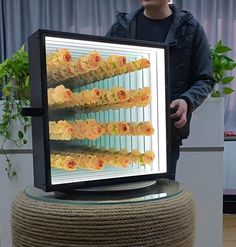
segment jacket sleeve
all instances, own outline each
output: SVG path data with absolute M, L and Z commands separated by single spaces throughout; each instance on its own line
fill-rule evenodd
M 123 35 L 121 34 L 122 30 L 121 26 L 117 20 L 112 24 L 112 25 L 111 27 L 106 34 L 107 37 L 119 37 Z
M 211 91 L 214 85 L 214 80 L 212 74 L 212 63 L 211 59 L 209 46 L 206 35 L 201 25 L 198 23 L 194 37 L 192 52 L 191 75 L 192 75 L 191 80 L 191 88 L 184 93 L 179 97 L 186 100 L 190 108 L 189 111 L 193 111 L 202 104 Z

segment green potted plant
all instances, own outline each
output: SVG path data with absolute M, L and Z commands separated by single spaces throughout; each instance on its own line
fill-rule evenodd
M 9 155 L 6 150 L 5 147 L 6 142 L 9 141 L 13 143 L 18 147 L 20 147 L 27 143 L 27 139 L 25 137 L 26 132 L 31 124 L 30 119 L 21 115 L 22 106 L 23 107 L 30 105 L 29 96 L 29 65 L 28 54 L 25 50 L 23 45 L 11 58 L 6 59 L 3 63 L 0 64 L 0 92 L 2 92 L 2 114 L 0 122 L 0 134 L 1 138 L 0 149 L 1 153 L 5 155 L 7 165 L 5 169 L 9 178 L 13 177 L 17 174 Z M 12 125 L 14 122 L 18 122 L 17 127 L 18 129 L 13 131 L 17 131 L 17 136 L 13 136 L 12 132 Z
M 213 79 L 214 77 L 216 83 L 213 89 L 211 96 L 214 97 L 220 97 L 224 95 L 228 95 L 234 92 L 234 91 L 235 90 L 230 87 L 230 83 L 234 80 L 234 76 L 228 76 L 227 73 L 232 70 L 236 67 L 236 63 L 233 59 L 226 55 L 224 54 L 232 50 L 230 47 L 224 45 L 221 40 L 216 43 L 215 47 L 211 49 L 211 53 L 213 68 Z

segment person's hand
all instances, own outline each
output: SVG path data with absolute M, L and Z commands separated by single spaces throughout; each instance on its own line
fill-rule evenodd
M 175 127 L 178 128 L 180 128 L 184 126 L 187 122 L 187 116 L 188 106 L 187 102 L 183 99 L 177 99 L 173 101 L 172 101 L 170 105 L 170 108 L 175 109 L 177 111 L 169 116 L 173 119 L 177 118 L 178 119 L 175 123 Z

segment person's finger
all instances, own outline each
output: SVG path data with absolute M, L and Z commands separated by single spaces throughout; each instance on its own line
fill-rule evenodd
M 180 121 L 179 119 L 176 123 L 175 121 L 175 126 L 176 128 L 180 128 L 184 126 L 186 123 L 187 122 L 186 117 L 183 117 L 183 115 L 180 119 Z
M 181 108 L 177 108 L 179 109 L 174 113 L 169 116 L 172 118 L 177 118 L 181 116 L 182 114 L 183 116 L 184 110 L 184 109 L 180 107 Z
M 170 107 L 171 108 L 176 108 L 174 107 L 178 106 L 179 102 L 176 100 L 175 100 L 171 102 Z

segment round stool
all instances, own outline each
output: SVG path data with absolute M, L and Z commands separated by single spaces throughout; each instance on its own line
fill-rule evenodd
M 12 234 L 14 247 L 110 247 L 186 247 L 193 247 L 194 237 L 194 228 L 195 218 L 192 194 L 182 189 L 177 192 L 163 197 L 145 196 L 138 200 L 134 199 L 109 202 L 105 201 L 101 203 L 93 202 L 64 201 L 55 199 L 51 200 L 30 197 L 26 192 L 19 193 L 12 206 Z

